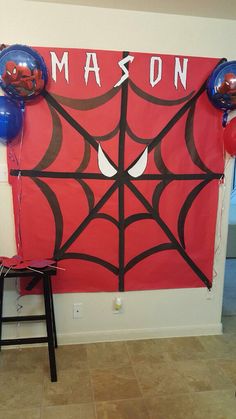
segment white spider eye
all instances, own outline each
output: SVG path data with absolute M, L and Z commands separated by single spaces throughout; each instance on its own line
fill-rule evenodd
M 147 146 L 137 162 L 128 170 L 129 175 L 134 178 L 136 178 L 143 174 L 144 170 L 145 171 L 147 164 L 148 152 L 148 148 Z
M 6 71 L 8 75 L 11 75 L 11 72 L 8 70 Z
M 98 164 L 99 168 L 103 175 L 110 177 L 114 176 L 117 172 L 117 171 L 108 160 L 104 153 L 100 144 L 99 143 L 98 150 Z
M 16 74 L 16 70 L 17 72 L 16 67 L 14 67 L 13 72 L 13 74 Z

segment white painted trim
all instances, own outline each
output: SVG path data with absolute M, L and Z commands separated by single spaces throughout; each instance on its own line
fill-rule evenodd
M 222 335 L 222 323 L 213 324 L 190 326 L 169 327 L 153 328 L 137 329 L 94 331 L 83 332 L 63 334 L 58 334 L 58 341 L 59 345 L 88 343 L 118 341 L 123 341 L 134 340 L 166 338 L 179 337 L 186 337 L 208 335 Z
M 85 344 L 103 342 L 126 341 L 136 340 L 155 339 L 165 338 L 186 337 L 216 335 L 222 335 L 222 323 L 213 324 L 190 326 L 168 327 L 153 328 L 117 330 L 95 331 L 72 333 L 65 333 L 57 334 L 58 341 L 58 345 L 66 345 Z M 20 345 L 21 348 L 42 347 L 47 346 L 46 342 L 45 344 Z M 19 345 L 13 346 L 4 346 L 2 350 L 19 349 Z M 29 337 L 38 337 L 32 335 Z

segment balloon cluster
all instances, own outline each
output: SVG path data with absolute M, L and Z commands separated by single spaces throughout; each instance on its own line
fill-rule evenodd
M 226 151 L 233 156 L 236 156 L 236 117 L 232 118 L 227 125 L 228 116 L 229 112 L 236 109 L 236 61 L 232 61 L 230 62 L 225 62 L 219 65 L 212 73 L 208 81 L 207 86 L 207 90 L 208 96 L 211 102 L 216 108 L 220 109 L 224 112 L 223 117 L 223 125 L 224 129 L 223 138 L 224 146 Z
M 23 114 L 25 102 L 32 100 L 42 93 L 47 83 L 47 69 L 43 58 L 33 49 L 27 46 L 19 45 L 13 45 L 3 49 L 0 53 L 0 87 L 7 96 L 0 96 L 0 141 L 6 144 L 18 135 L 21 130 L 23 122 Z

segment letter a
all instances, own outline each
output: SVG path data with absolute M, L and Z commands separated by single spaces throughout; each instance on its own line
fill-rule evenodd
M 97 57 L 96 53 L 93 53 L 89 52 L 85 54 L 87 55 L 86 63 L 84 68 L 85 72 L 84 75 L 86 86 L 88 83 L 89 72 L 93 71 L 95 75 L 96 82 L 101 88 L 101 84 L 99 74 L 100 69 L 98 66 Z M 93 66 L 90 66 L 90 62 L 92 59 Z

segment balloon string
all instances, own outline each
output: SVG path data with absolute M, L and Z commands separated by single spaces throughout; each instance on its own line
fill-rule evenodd
M 220 211 L 219 220 L 217 230 L 220 233 L 216 234 L 218 235 L 218 242 L 216 245 L 214 255 L 214 259 L 215 261 L 215 257 L 219 254 L 221 249 L 222 235 L 223 215 L 224 211 L 226 187 L 225 182 L 225 177 L 221 178 L 223 179 L 220 179 L 219 183 L 223 188 L 221 200 L 221 204 Z M 225 161 L 224 173 L 226 173 L 227 170 L 231 159 L 229 156 Z M 214 266 L 213 269 L 213 281 L 218 275 L 218 273 Z
M 18 209 L 17 230 L 17 253 L 18 255 L 22 253 L 22 244 L 21 223 L 21 219 L 22 199 L 22 182 L 21 171 L 20 169 L 19 172 L 17 179 L 17 189 Z M 19 170 L 21 167 L 22 152 L 23 146 L 24 126 L 24 114 L 23 115 L 23 121 L 22 128 L 20 136 L 20 145 L 18 161 L 18 164 Z M 25 113 L 24 112 L 23 108 L 21 113 Z
M 23 306 L 20 302 L 22 295 L 21 296 L 20 291 L 19 278 L 15 279 L 15 287 L 16 291 L 18 294 L 15 300 L 17 315 L 19 318 L 20 316 L 21 311 L 23 307 Z M 20 337 L 20 329 L 21 323 L 18 321 L 16 324 L 16 338 L 19 339 Z M 21 350 L 21 346 L 19 345 L 18 344 L 17 348 L 20 352 Z
M 18 210 L 16 226 L 16 237 L 17 253 L 19 256 L 22 252 L 22 245 L 21 222 L 21 217 L 22 195 L 22 184 L 21 169 L 19 172 L 17 179 L 17 184 L 16 186 L 17 190 Z M 19 150 L 18 159 L 17 159 L 15 154 L 13 151 L 13 156 L 15 159 L 20 170 L 21 164 L 23 144 L 24 130 L 24 108 L 22 108 L 23 120 L 22 129 L 20 135 L 20 146 Z M 20 287 L 20 283 L 18 279 L 16 279 L 15 284 L 16 292 L 19 294 L 16 298 L 16 304 L 17 316 L 19 316 L 21 311 L 23 307 L 20 303 L 21 296 Z M 16 322 L 16 337 L 19 338 L 20 334 L 20 322 Z M 17 349 L 21 350 L 20 344 Z

